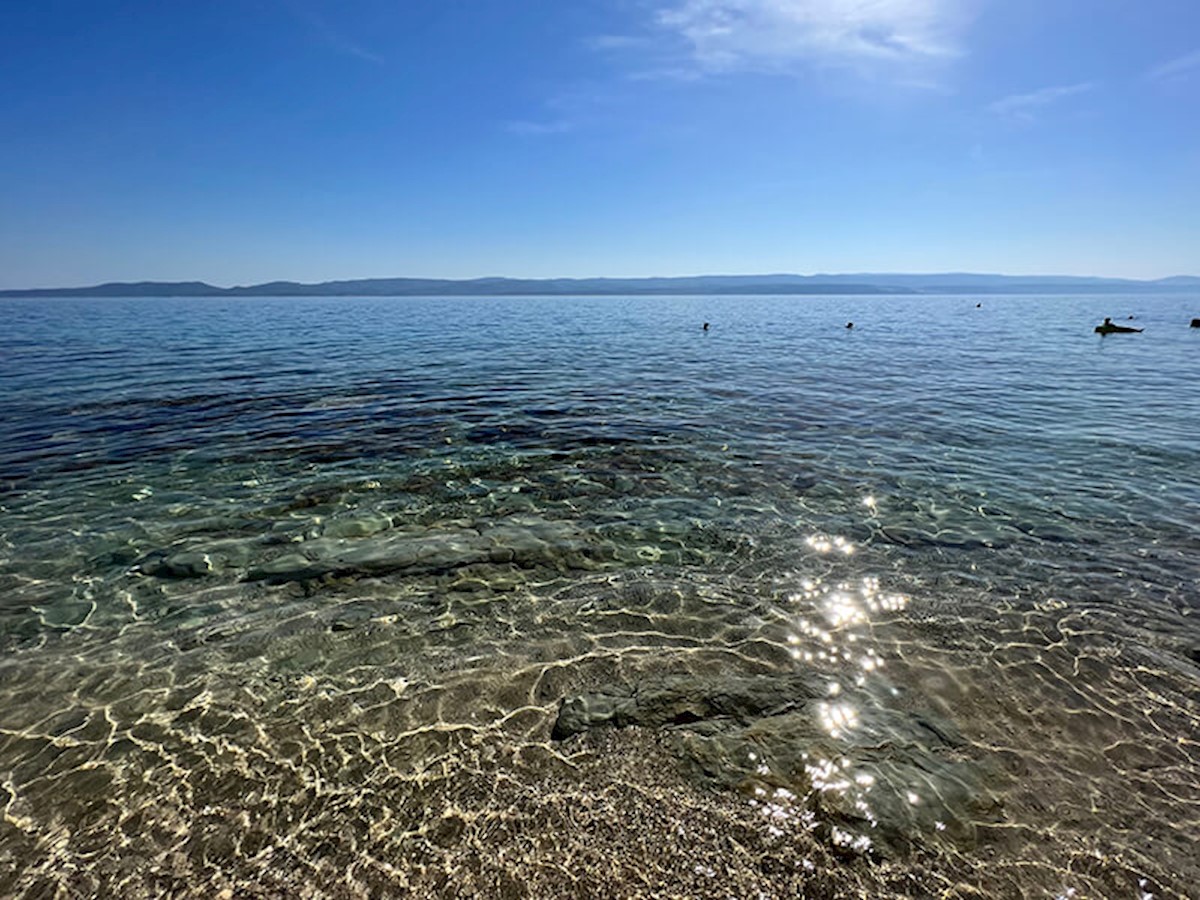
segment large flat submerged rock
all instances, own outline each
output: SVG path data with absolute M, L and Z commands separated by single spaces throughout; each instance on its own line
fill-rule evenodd
M 437 574 L 479 564 L 509 564 L 524 568 L 548 567 L 564 570 L 590 568 L 614 555 L 611 545 L 572 524 L 529 516 L 513 516 L 493 521 L 466 522 L 429 528 L 394 528 L 385 516 L 337 520 L 319 534 L 282 545 L 269 539 L 191 543 L 152 552 L 138 560 L 133 568 L 142 574 L 164 579 L 199 578 L 228 572 L 249 581 L 280 583 L 314 580 L 327 576 L 381 576 L 393 574 Z
M 553 740 L 569 740 L 597 729 L 635 727 L 661 729 L 670 735 L 667 745 L 696 780 L 714 787 L 742 792 L 771 820 L 771 827 L 793 826 L 821 832 L 833 846 L 846 852 L 896 856 L 925 846 L 975 844 L 977 825 L 998 820 L 1000 803 L 989 789 L 986 768 L 967 756 L 965 743 L 952 723 L 937 715 L 889 708 L 865 690 L 829 698 L 826 684 L 815 675 L 797 674 L 728 677 L 669 675 L 646 678 L 636 684 L 572 696 L 562 700 L 552 731 Z

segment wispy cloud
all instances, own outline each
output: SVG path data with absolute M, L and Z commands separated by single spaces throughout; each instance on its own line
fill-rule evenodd
M 709 73 L 742 70 L 796 70 L 806 66 L 847 67 L 870 71 L 925 67 L 962 55 L 961 33 L 969 17 L 970 0 L 673 0 L 657 8 L 656 23 L 683 42 L 694 65 Z
M 379 65 L 385 64 L 385 58 L 368 50 L 328 24 L 325 19 L 315 11 L 294 0 L 284 0 L 285 7 L 297 18 L 304 22 L 331 48 L 339 52 Z
M 502 124 L 504 129 L 511 134 L 526 137 L 553 136 L 592 128 L 602 121 L 619 100 L 613 85 L 597 82 L 588 82 L 562 87 L 542 102 L 540 109 L 523 118 L 510 120 Z
M 603 34 L 591 38 L 586 42 L 592 49 L 603 51 L 621 51 L 633 49 L 644 49 L 651 43 L 648 37 L 623 34 Z
M 378 65 L 383 65 L 386 61 L 381 55 L 371 52 L 360 45 L 330 30 L 326 30 L 323 35 L 329 44 L 338 51 Z
M 1145 75 L 1149 80 L 1158 81 L 1174 80 L 1182 78 L 1196 69 L 1200 68 L 1200 49 L 1189 54 L 1163 63 L 1149 70 Z
M 1094 83 L 1087 82 L 1070 85 L 1046 87 L 1032 92 L 1010 95 L 990 104 L 989 109 L 996 114 L 1024 121 L 1032 121 L 1040 110 L 1067 98 L 1089 92 L 1095 87 Z
M 525 136 L 539 136 L 559 134 L 571 131 L 576 127 L 576 123 L 565 119 L 540 121 L 530 120 L 517 120 L 506 123 L 505 127 L 507 131 L 513 134 Z
M 613 110 L 634 102 L 646 83 L 686 85 L 736 73 L 769 73 L 795 77 L 814 70 L 846 72 L 852 82 L 884 80 L 897 87 L 942 90 L 943 66 L 965 54 L 962 38 L 976 8 L 986 0 L 625 0 L 639 15 L 628 33 L 602 33 L 586 39 L 588 49 L 605 56 L 622 77 L 599 91 L 568 91 L 546 102 L 545 114 L 503 123 L 509 133 L 524 136 L 554 135 L 593 128 L 613 119 Z

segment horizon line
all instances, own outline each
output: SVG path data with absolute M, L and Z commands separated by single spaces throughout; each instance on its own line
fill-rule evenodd
M 727 272 L 674 275 L 616 275 L 548 276 L 492 275 L 459 277 L 412 275 L 364 276 L 331 278 L 309 281 L 275 278 L 262 281 L 222 285 L 199 279 L 158 279 L 112 280 L 79 285 L 7 288 L 0 288 L 0 294 L 10 294 L 49 291 L 83 291 L 115 286 L 140 286 L 157 285 L 170 286 L 193 285 L 226 292 L 251 289 L 278 284 L 293 284 L 303 288 L 358 282 L 389 281 L 426 281 L 465 284 L 494 281 L 540 282 L 635 281 L 659 280 L 800 278 L 819 284 L 821 279 L 874 278 L 937 278 L 958 277 L 1032 280 L 1042 279 L 1113 282 L 1148 285 L 1174 280 L 1200 279 L 1200 275 L 1184 273 L 1148 278 L 1121 276 L 1039 273 L 1023 274 L 961 270 L 941 271 L 890 271 L 816 272 L 808 274 L 798 272 L 732 273 Z

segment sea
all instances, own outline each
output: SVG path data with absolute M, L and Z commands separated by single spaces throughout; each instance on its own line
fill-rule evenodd
M 1165 295 L 2 299 L 0 315 L 0 895 L 16 897 L 707 897 L 1196 898 L 1200 877 L 1200 391 L 1200 293 Z M 1105 315 L 1142 333 L 1094 334 Z

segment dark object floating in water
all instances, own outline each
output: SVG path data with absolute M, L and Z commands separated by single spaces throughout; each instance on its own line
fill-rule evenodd
M 1191 321 L 1191 328 L 1200 328 L 1200 318 L 1193 318 Z
M 710 323 L 706 322 L 702 324 L 704 325 L 703 326 L 702 330 L 707 332 L 710 328 Z
M 976 308 L 981 308 L 982 304 L 981 303 L 977 303 L 976 306 Z
M 1095 333 L 1103 334 L 1118 333 L 1140 333 L 1144 329 L 1117 325 L 1113 324 L 1110 317 L 1106 317 L 1103 323 L 1094 329 Z
M 848 329 L 852 329 L 854 327 L 854 323 L 852 322 L 848 322 L 845 327 Z

